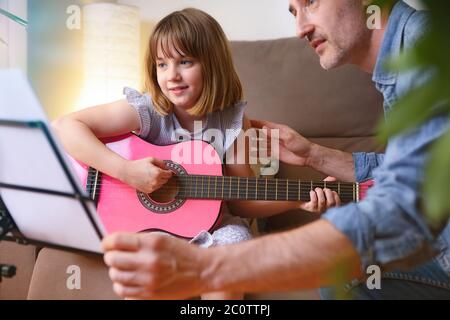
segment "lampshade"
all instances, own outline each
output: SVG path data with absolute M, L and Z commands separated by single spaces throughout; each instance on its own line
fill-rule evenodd
M 139 88 L 140 84 L 140 23 L 139 12 L 136 7 L 109 3 L 96 3 L 83 6 L 83 72 L 84 76 L 82 92 L 79 107 L 85 107 L 110 102 L 123 98 L 122 91 L 125 86 Z

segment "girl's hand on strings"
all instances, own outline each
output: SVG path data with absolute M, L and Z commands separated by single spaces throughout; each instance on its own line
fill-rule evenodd
M 122 171 L 123 172 L 121 181 L 138 190 L 145 193 L 151 193 L 162 187 L 172 177 L 173 173 L 172 171 L 168 170 L 163 161 L 156 158 L 150 157 L 142 159 L 127 161 Z

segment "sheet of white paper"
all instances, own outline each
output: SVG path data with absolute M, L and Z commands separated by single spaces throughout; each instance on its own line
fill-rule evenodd
M 71 185 L 47 139 L 42 130 L 35 128 L 21 128 L 5 126 L 0 126 L 0 181 L 5 183 L 59 191 L 70 193 L 74 193 L 74 189 Z
M 23 191 L 4 189 L 0 189 L 1 195 L 17 226 L 20 231 L 26 238 L 59 245 L 100 253 L 101 251 L 100 240 L 94 229 L 88 216 L 85 212 L 79 201 L 74 199 Z M 91 212 L 95 212 L 95 208 L 93 211 L 91 206 Z
M 19 70 L 12 70 L 6 69 L 0 71 L 0 119 L 32 121 L 39 120 L 46 120 L 46 116 L 41 107 L 36 107 L 40 105 L 32 90 L 30 90 L 29 86 L 24 74 Z
M 100 252 L 100 239 L 86 212 L 78 200 L 33 192 L 13 190 L 4 187 L 0 189 L 0 194 L 21 233 L 29 239 L 77 249 Z M 56 146 L 62 156 L 64 161 L 75 184 L 74 188 L 61 166 L 43 131 L 37 128 L 6 126 L 0 126 L 0 183 L 31 187 L 74 194 L 76 191 L 87 197 L 85 192 L 72 167 L 56 140 Z M 0 120 L 27 121 L 41 121 L 48 125 L 47 118 L 24 76 L 18 71 L 0 70 Z M 106 234 L 99 219 L 93 203 L 88 202 L 89 210 L 101 234 Z

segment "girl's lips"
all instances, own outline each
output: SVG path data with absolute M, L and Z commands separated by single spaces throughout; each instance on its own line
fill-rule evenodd
M 178 90 L 182 90 L 188 88 L 188 86 L 179 86 L 171 88 L 168 90 L 174 91 Z
M 172 92 L 176 95 L 179 95 L 183 93 L 186 89 L 187 91 L 188 86 L 177 86 L 179 87 L 175 87 L 168 90 Z

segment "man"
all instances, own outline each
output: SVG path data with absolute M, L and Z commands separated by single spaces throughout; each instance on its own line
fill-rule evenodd
M 378 265 L 389 272 L 384 274 L 380 290 L 369 290 L 363 283 L 355 281 L 343 288 L 357 298 L 450 298 L 450 256 L 447 246 L 450 242 L 450 224 L 446 227 L 439 238 L 434 237 L 427 225 L 419 208 L 422 177 L 429 145 L 446 130 L 446 119 L 437 117 L 408 134 L 396 136 L 389 141 L 385 155 L 358 153 L 350 154 L 313 144 L 288 127 L 263 121 L 253 121 L 254 126 L 280 129 L 280 160 L 294 164 L 311 167 L 344 181 L 354 180 L 361 181 L 373 176 L 375 184 L 364 201 L 328 210 L 320 220 L 292 231 L 267 236 L 236 245 L 205 250 L 188 244 L 184 241 L 159 235 L 145 234 L 117 234 L 106 238 L 103 243 L 105 253 L 104 260 L 110 267 L 110 276 L 114 283 L 114 289 L 121 296 L 135 298 L 186 298 L 205 292 L 223 291 L 238 292 L 277 291 L 330 286 L 354 279 L 364 279 L 366 268 L 371 265 Z M 427 79 L 425 74 L 418 72 L 401 75 L 383 69 L 383 62 L 389 55 L 398 55 L 401 50 L 414 44 L 423 32 L 428 20 L 427 13 L 416 11 L 401 1 L 396 2 L 382 22 L 382 29 L 367 29 L 363 0 L 290 0 L 290 11 L 295 16 L 298 36 L 307 39 L 320 58 L 321 66 L 327 70 L 350 62 L 372 74 L 376 87 L 384 95 L 386 112 L 394 105 L 397 99 Z M 323 293 L 329 298 L 333 298 L 335 293 L 342 293 L 338 287 Z M 408 272 L 392 271 L 400 268 L 404 269 L 417 266 Z

